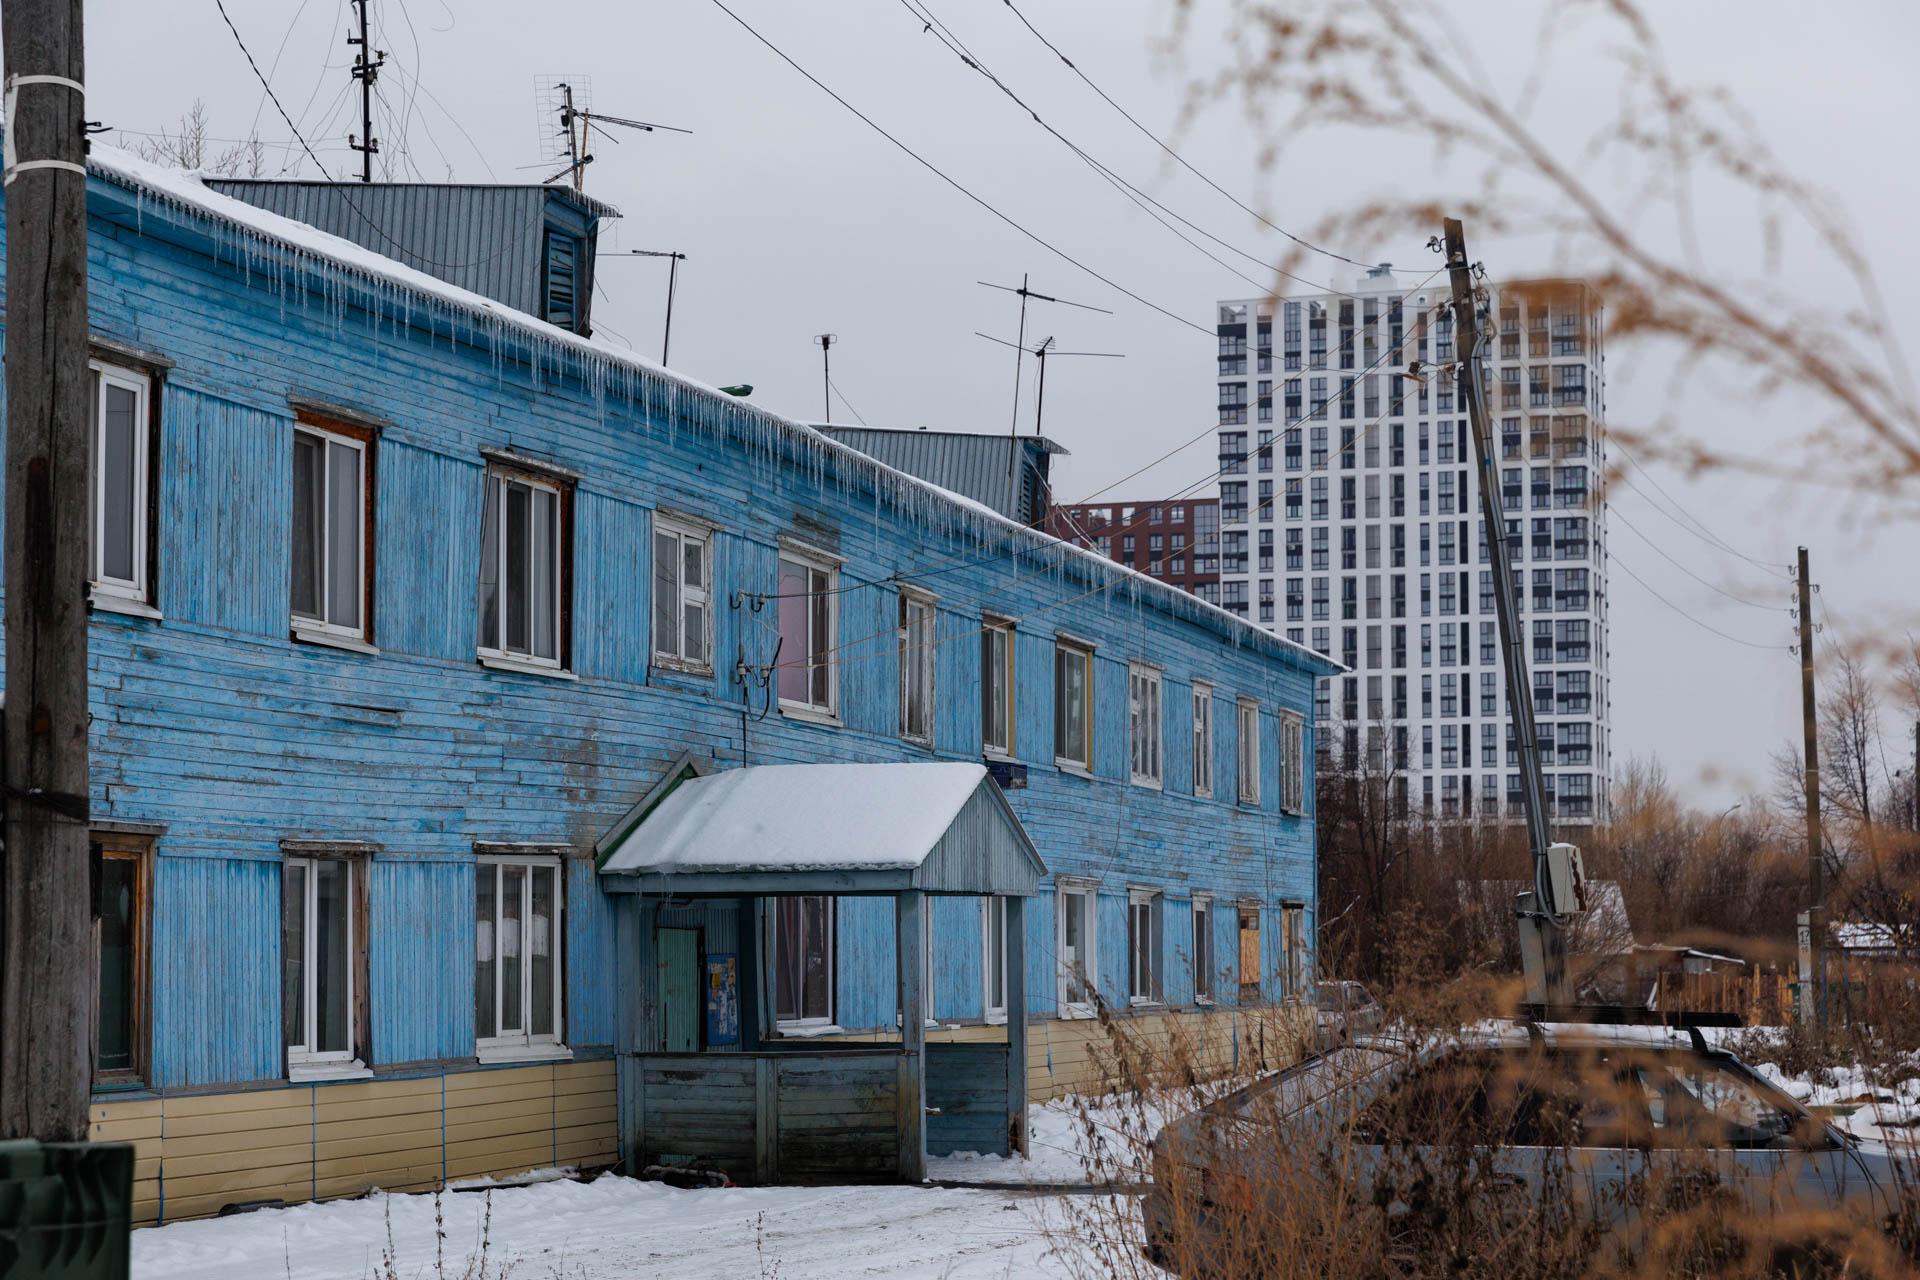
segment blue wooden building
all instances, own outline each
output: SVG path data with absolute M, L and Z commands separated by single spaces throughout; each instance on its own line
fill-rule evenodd
M 343 239 L 102 148 L 89 178 L 96 516 L 90 636 L 92 824 L 101 867 L 96 1132 L 140 1144 L 137 1196 L 143 1221 L 531 1168 L 700 1157 L 698 1135 L 748 1125 L 740 1175 L 831 1176 L 846 1152 L 866 1151 L 870 1172 L 913 1171 L 909 1085 L 957 1119 L 922 1145 L 992 1145 L 1009 1131 L 957 1120 L 992 1108 L 961 1087 L 982 1061 L 1005 1063 L 1035 1096 L 1093 1084 L 1094 1012 L 1103 1003 L 1154 1035 L 1187 1026 L 1225 1054 L 1279 1053 L 1251 1012 L 1281 1005 L 1310 981 L 1314 899 L 1310 707 L 1327 661 L 1200 602 L 911 478 L 818 434 L 587 337 L 580 285 L 604 209 L 557 191 L 513 194 L 509 239 L 537 280 L 508 281 L 545 319 L 376 253 L 386 234 L 363 187 L 341 192 Z M 673 818 L 730 773 L 801 765 L 906 769 L 834 806 L 783 804 L 779 786 L 740 785 L 723 819 L 734 881 L 675 881 L 661 850 L 704 846 Z M 755 1131 L 783 1092 L 865 1100 L 815 1155 Z M 759 830 L 769 847 L 869 849 L 925 825 L 905 796 L 953 806 L 946 827 L 884 868 L 752 857 Z M 669 1053 L 749 1063 L 803 1050 L 826 1064 L 811 1078 L 793 1056 L 676 1098 Z M 454 228 L 410 256 L 449 275 L 499 250 Z M 949 1045 L 947 1069 L 899 1063 L 914 1045 Z

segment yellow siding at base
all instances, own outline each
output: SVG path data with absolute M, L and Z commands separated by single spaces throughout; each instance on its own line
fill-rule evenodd
M 261 1200 L 301 1201 L 355 1195 L 373 1189 L 432 1190 L 449 1180 L 486 1175 L 505 1177 L 547 1165 L 606 1166 L 617 1160 L 615 1064 L 603 1060 L 448 1073 L 421 1078 L 304 1085 L 236 1093 L 94 1101 L 91 1137 L 105 1141 L 131 1141 L 135 1147 L 134 1219 L 140 1225 L 216 1214 L 226 1205 Z

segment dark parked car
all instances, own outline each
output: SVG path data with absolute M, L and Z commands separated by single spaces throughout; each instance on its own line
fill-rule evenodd
M 1143 1206 L 1149 1256 L 1202 1274 L 1239 1249 L 1242 1267 L 1263 1218 L 1301 1212 L 1321 1188 L 1344 1183 L 1352 1205 L 1379 1205 L 1403 1214 L 1411 1186 L 1431 1188 L 1459 1175 L 1512 1196 L 1575 1205 L 1605 1232 L 1630 1224 L 1652 1186 L 1705 1177 L 1718 1196 L 1735 1197 L 1760 1214 L 1793 1208 L 1838 1209 L 1877 1225 L 1896 1209 L 1895 1154 L 1843 1134 L 1727 1053 L 1682 1030 L 1573 1024 L 1493 1025 L 1418 1046 L 1395 1037 L 1365 1036 L 1248 1086 L 1163 1128 L 1152 1145 L 1153 1182 Z

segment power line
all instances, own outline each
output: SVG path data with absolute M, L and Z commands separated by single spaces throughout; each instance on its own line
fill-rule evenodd
M 1652 501 L 1648 504 L 1691 535 L 1728 554 L 1783 577 L 1790 577 L 1780 567 L 1772 562 L 1747 555 L 1728 544 L 1691 513 L 1686 504 L 1675 498 L 1642 466 L 1617 438 L 1609 436 L 1608 443 L 1622 454 L 1632 466 L 1678 509 L 1695 528 L 1691 527 Z
M 852 412 L 859 424 L 864 427 L 868 425 L 857 409 L 847 399 L 836 383 L 832 382 L 830 375 L 827 380 L 833 392 L 848 410 Z
M 1002 0 L 1023 26 L 1105 102 L 1179 164 L 1245 212 L 1290 241 L 1309 251 L 1361 268 L 1371 268 L 1374 264 L 1363 262 L 1315 244 L 1278 225 L 1234 195 L 1190 162 L 1107 93 L 1053 42 L 1035 28 L 1012 0 Z
M 1697 618 L 1662 595 L 1636 573 L 1609 547 L 1605 554 L 1630 577 L 1668 608 L 1703 629 L 1733 643 L 1750 648 L 1768 651 L 1784 651 L 1787 646 L 1757 643 L 1725 632 Z
M 873 130 L 934 175 L 1007 225 L 1061 259 L 1138 303 L 1173 321 L 1212 337 L 1215 329 L 1197 323 L 1138 294 L 1084 263 L 1031 230 L 946 173 L 872 119 L 802 66 L 720 0 L 710 0 L 713 4 L 779 58 Z
M 1758 603 L 1733 594 L 1696 573 L 1669 553 L 1641 531 L 1619 511 L 1611 509 L 1610 514 L 1618 518 L 1624 525 L 1662 557 L 1698 582 L 1728 599 L 1751 608 L 1774 612 L 1780 611 L 1785 607 Z

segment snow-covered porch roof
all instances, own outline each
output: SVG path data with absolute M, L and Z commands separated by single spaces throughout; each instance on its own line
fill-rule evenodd
M 764 765 L 703 775 L 693 768 L 677 769 L 601 841 L 599 867 L 603 887 L 611 892 L 688 895 L 891 894 L 914 890 L 937 894 L 1031 896 L 1046 870 L 1030 838 L 984 766 L 976 762 Z

